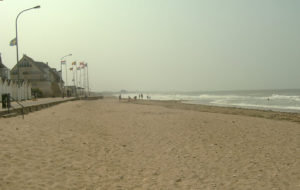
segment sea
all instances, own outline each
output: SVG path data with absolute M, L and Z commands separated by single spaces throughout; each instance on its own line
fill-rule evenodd
M 122 93 L 122 98 L 128 98 L 129 96 L 132 98 L 135 96 L 139 97 L 139 94 L 143 93 L 143 99 L 151 98 L 151 100 L 180 100 L 184 103 L 189 104 L 199 104 L 216 106 L 229 107 L 234 107 L 251 109 L 268 110 L 285 112 L 289 112 L 300 113 L 300 89 L 276 89 L 274 90 L 251 90 L 229 91 L 213 91 L 191 92 L 132 92 Z

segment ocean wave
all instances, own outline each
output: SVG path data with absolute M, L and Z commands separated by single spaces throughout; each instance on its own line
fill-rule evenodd
M 245 99 L 250 98 L 249 96 L 245 96 L 231 95 L 214 95 L 206 94 L 202 94 L 197 97 L 200 99 Z
M 176 94 L 152 94 L 148 93 L 150 94 L 144 94 L 144 98 L 148 95 L 152 97 L 152 99 L 157 100 L 210 100 L 214 101 L 229 100 L 280 100 L 295 101 L 300 102 L 300 96 L 292 95 L 291 96 L 287 95 L 272 94 L 271 96 L 257 96 L 237 95 L 222 95 L 204 94 L 196 95 Z M 124 94 L 124 98 L 129 96 L 133 97 L 138 95 L 139 94 L 129 93 L 128 94 Z
M 293 96 L 291 96 L 285 95 L 271 94 L 273 95 L 269 97 L 270 101 L 272 99 L 285 100 L 289 100 L 300 101 L 300 96 L 291 95 Z
M 247 107 L 245 108 L 249 107 L 256 108 L 271 109 L 286 110 L 300 110 L 300 107 L 294 106 L 287 106 L 271 105 L 257 105 L 253 104 L 241 103 L 233 103 L 235 104 L 231 104 L 231 105 L 239 107 Z
M 244 95 L 236 94 L 211 94 L 207 93 L 199 94 L 181 94 L 179 93 L 175 94 L 144 93 L 144 100 L 147 96 L 151 96 L 151 100 L 180 100 L 185 103 L 194 104 L 204 104 L 220 106 L 238 107 L 258 109 L 271 110 L 295 110 L 297 113 L 300 109 L 300 98 L 297 94 L 293 95 L 289 95 L 271 94 L 269 96 L 265 94 L 260 96 L 256 95 L 252 95 L 242 94 Z M 129 93 L 121 95 L 124 98 L 138 96 L 138 93 Z
M 225 100 L 218 100 L 210 102 L 208 104 L 200 102 L 194 101 L 187 101 L 182 103 L 191 104 L 198 104 L 211 105 L 225 107 L 229 107 L 246 108 L 253 109 L 270 110 L 276 111 L 295 112 L 299 112 L 300 110 L 300 105 L 299 107 L 295 106 L 289 106 L 271 105 L 256 104 L 244 103 L 232 103 Z
M 210 103 L 215 104 L 222 106 L 230 106 L 234 107 L 249 108 L 255 108 L 259 109 L 260 108 L 265 110 L 266 109 L 287 110 L 300 110 L 300 105 L 299 107 L 295 106 L 288 106 L 272 105 L 255 104 L 245 103 L 232 103 L 224 101 L 215 101 Z

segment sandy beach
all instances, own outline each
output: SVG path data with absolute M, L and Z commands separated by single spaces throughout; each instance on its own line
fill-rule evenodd
M 223 108 L 209 108 L 210 111 L 201 109 L 196 106 L 192 108 L 177 102 L 169 102 L 141 101 L 137 103 L 120 102 L 116 99 L 103 99 L 105 100 L 67 102 L 56 106 L 26 115 L 24 120 L 20 117 L 0 119 L 0 190 L 22 189 L 26 190 L 47 189 L 66 189 L 75 190 L 82 189 L 91 190 L 114 189 L 118 190 L 133 189 L 139 190 L 144 189 L 162 190 L 183 189 L 226 189 L 300 189 L 300 125 L 297 121 L 298 115 L 289 114 L 283 118 L 273 116 L 281 114 L 272 112 L 262 112 L 271 117 L 253 117 L 253 111 L 230 108 L 218 111 Z

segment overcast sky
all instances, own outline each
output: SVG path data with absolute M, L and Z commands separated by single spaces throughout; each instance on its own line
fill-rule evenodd
M 101 91 L 126 89 L 147 91 L 156 90 L 179 90 L 190 91 L 213 90 L 260 89 L 285 88 L 300 88 L 300 0 L 167 0 L 36 0 L 2 0 L 0 4 L 0 50 L 4 64 L 11 69 L 16 62 L 16 48 L 9 46 L 9 41 L 15 37 L 15 18 L 20 11 L 40 4 L 42 9 L 32 10 L 24 13 L 20 16 L 18 24 L 19 34 L 19 45 L 20 59 L 24 53 L 37 61 L 48 62 L 51 67 L 60 68 L 60 58 L 66 54 L 73 53 L 72 57 L 67 57 L 67 63 L 70 67 L 72 61 L 84 61 L 89 64 L 90 84 L 93 90 Z

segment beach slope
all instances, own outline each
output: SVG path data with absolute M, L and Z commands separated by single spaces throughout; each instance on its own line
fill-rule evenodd
M 114 98 L 105 100 L 69 102 L 26 115 L 24 121 L 21 117 L 5 119 L 0 119 L 0 189 L 113 189 L 223 189 L 300 189 L 300 124 L 294 122 L 227 114 L 203 112 L 175 108 L 171 109 L 157 105 L 145 105 L 120 102 Z

